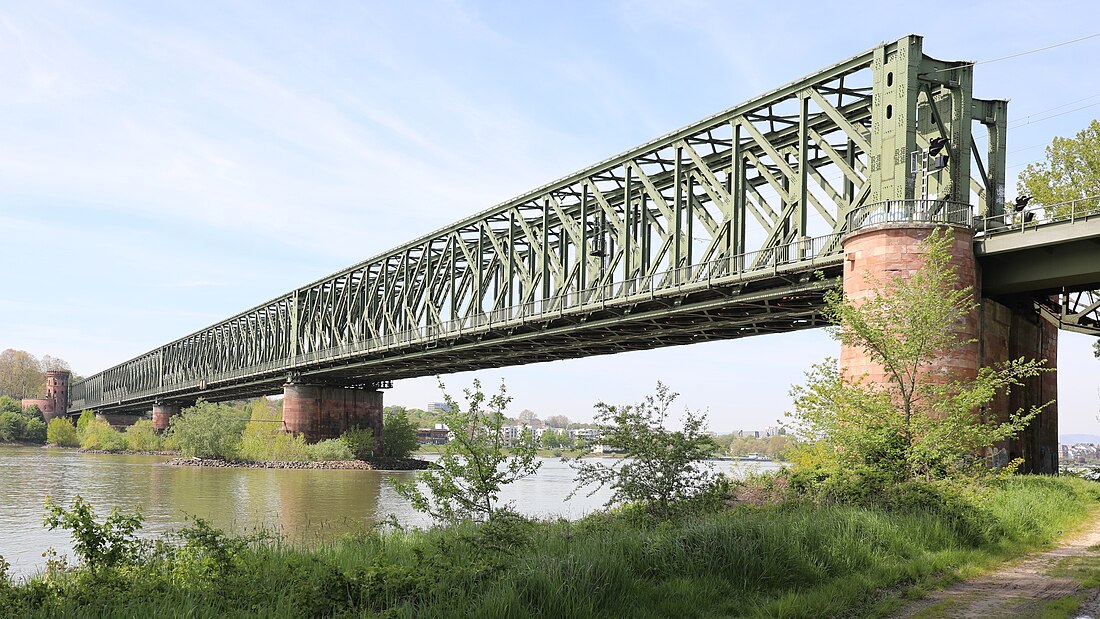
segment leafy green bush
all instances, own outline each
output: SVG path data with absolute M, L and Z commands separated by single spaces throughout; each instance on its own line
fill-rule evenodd
M 133 451 L 158 451 L 162 449 L 162 439 L 156 432 L 152 424 L 152 421 L 147 419 L 140 419 L 132 425 L 128 427 L 123 435 L 127 449 Z
M 509 512 L 508 504 L 502 505 L 499 496 L 503 486 L 536 473 L 541 464 L 535 457 L 537 446 L 532 434 L 528 428 L 518 440 L 508 446 L 501 430 L 506 419 L 504 412 L 511 400 L 502 381 L 498 394 L 488 397 L 482 391 L 480 382 L 475 378 L 470 389 L 463 390 L 467 404 L 465 411 L 440 385 L 448 411 L 441 415 L 442 422 L 453 432 L 454 439 L 445 445 L 435 468 L 419 472 L 414 480 L 392 479 L 396 492 L 407 500 L 415 510 L 428 514 L 439 523 L 455 523 L 467 521 L 491 521 Z
M 81 433 L 81 440 L 80 445 L 82 449 L 118 452 L 127 450 L 128 446 L 126 441 L 122 434 L 113 428 L 107 421 L 100 419 L 94 419 L 85 424 Z
M 54 417 L 50 421 L 47 427 L 47 443 L 58 446 L 67 447 L 78 447 L 80 444 L 80 439 L 77 430 L 66 417 Z
M 241 441 L 241 434 L 247 422 L 241 411 L 227 405 L 210 403 L 200 399 L 193 407 L 186 408 L 179 415 L 173 416 L 170 422 L 169 432 L 180 450 L 185 456 L 192 457 L 230 459 L 236 458 Z
M 355 459 L 362 460 L 367 460 L 373 458 L 374 446 L 374 432 L 369 428 L 353 428 L 344 432 L 339 440 L 343 441 L 353 455 Z
M 410 421 L 404 410 L 384 416 L 383 445 L 384 456 L 398 458 L 405 458 L 418 447 L 417 436 L 417 429 Z
M 10 442 L 19 441 L 23 439 L 25 427 L 25 421 L 23 416 L 18 413 L 8 411 L 0 412 L 0 442 Z
M 30 418 L 25 420 L 25 425 L 23 435 L 23 440 L 29 442 L 40 444 L 46 443 L 47 439 L 47 427 L 45 422 L 40 418 Z
M 71 531 L 73 548 L 84 564 L 93 571 L 138 562 L 144 546 L 134 533 L 141 528 L 142 518 L 140 514 L 123 514 L 116 509 L 102 524 L 96 522 L 93 508 L 77 494 L 69 510 L 47 500 L 47 516 L 43 524 L 51 530 L 60 527 Z
M 79 436 L 83 437 L 84 431 L 87 425 L 96 420 L 94 410 L 89 409 L 81 412 L 81 413 L 76 423 L 76 428 Z
M 240 460 L 255 461 L 307 461 L 311 459 L 303 436 L 289 434 L 285 431 L 281 413 L 274 403 L 264 398 L 259 398 L 249 403 L 250 418 L 241 435 L 241 441 L 237 456 Z
M 678 395 L 658 381 L 655 395 L 647 396 L 637 405 L 615 406 L 600 402 L 596 404 L 596 420 L 601 431 L 600 443 L 626 453 L 627 457 L 607 465 L 600 461 L 575 460 L 569 465 L 575 470 L 578 486 L 574 493 L 591 484 L 597 489 L 608 486 L 614 491 L 608 504 L 636 502 L 643 503 L 657 516 L 670 516 L 675 503 L 706 494 L 712 489 L 718 477 L 705 465 L 705 461 L 715 449 L 715 444 L 706 431 L 706 416 L 690 410 L 685 411 L 681 430 L 671 431 L 665 427 L 671 404 Z
M 22 408 L 20 401 L 6 395 L 0 396 L 0 412 L 9 412 L 20 413 Z
M 328 439 L 312 444 L 306 446 L 306 450 L 311 460 L 318 461 L 341 461 L 354 460 L 355 456 L 348 447 L 346 442 L 340 439 Z

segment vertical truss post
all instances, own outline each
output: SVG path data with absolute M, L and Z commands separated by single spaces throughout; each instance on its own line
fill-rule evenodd
M 808 236 L 808 175 L 810 164 L 809 149 L 808 118 L 810 97 L 808 91 L 799 94 L 798 102 L 799 106 L 797 180 L 798 186 L 797 229 L 796 234 L 799 238 Z M 804 257 L 802 253 L 804 249 L 800 243 L 799 255 L 800 259 Z
M 587 267 L 588 265 L 588 201 L 589 195 L 587 182 L 582 184 L 582 191 L 580 209 L 580 242 L 575 251 L 575 257 L 578 262 L 579 276 L 577 290 L 579 294 L 588 287 Z
M 746 186 L 745 158 L 742 149 L 742 130 L 739 122 L 731 122 L 733 133 L 731 153 L 732 185 L 732 204 L 731 213 L 732 217 L 731 244 L 730 255 L 734 257 L 731 271 L 736 272 L 742 269 L 742 256 L 746 251 L 745 246 Z
M 987 217 L 1003 215 L 1005 202 L 1005 171 L 1007 125 L 1007 109 L 1008 101 L 1001 100 L 987 101 L 985 106 L 988 110 L 988 115 L 981 119 L 987 128 L 988 134 L 986 161 L 986 184 L 983 201 L 981 206 L 982 214 Z
M 544 198 L 542 206 L 542 249 L 541 266 L 542 296 L 544 310 L 546 301 L 550 296 L 550 282 L 549 278 L 550 256 L 550 251 L 549 238 L 550 234 L 549 213 L 549 198 Z
M 623 283 L 629 282 L 633 278 L 632 265 L 632 255 L 634 250 L 632 241 L 635 236 L 635 219 L 633 215 L 634 207 L 631 193 L 632 187 L 631 166 L 624 166 L 624 176 L 623 201 L 625 237 L 623 241 Z
M 916 103 L 920 86 L 918 75 L 923 54 L 920 37 L 908 36 L 896 42 L 875 47 L 872 64 L 873 82 L 870 166 L 871 202 L 914 198 L 914 180 L 909 176 L 909 162 L 911 154 L 916 151 Z
M 672 229 L 673 254 L 672 267 L 674 275 L 674 281 L 679 282 L 677 269 L 681 266 L 682 254 L 682 218 L 683 204 L 682 161 L 682 148 L 678 146 L 675 148 L 674 171 L 673 177 L 674 183 L 673 213 L 674 215 Z

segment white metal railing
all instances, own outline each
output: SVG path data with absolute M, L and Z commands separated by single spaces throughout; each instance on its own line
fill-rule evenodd
M 1100 194 L 1050 205 L 1038 205 L 1010 211 L 1000 215 L 979 217 L 976 223 L 979 232 L 986 234 L 996 234 L 1010 232 L 1022 232 L 1048 224 L 1069 222 L 1084 221 L 1100 217 Z
M 846 230 L 850 232 L 869 226 L 893 223 L 945 223 L 969 226 L 973 224 L 972 208 L 969 204 L 939 200 L 917 199 L 915 200 L 890 200 L 879 202 L 854 209 L 847 214 Z

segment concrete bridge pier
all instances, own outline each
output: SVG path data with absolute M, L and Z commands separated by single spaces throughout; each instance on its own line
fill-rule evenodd
M 287 433 L 301 433 L 307 442 L 311 443 L 338 437 L 347 430 L 353 428 L 371 428 L 374 432 L 374 456 L 382 456 L 383 393 L 375 389 L 358 388 L 289 382 L 284 386 L 283 419 Z
M 1004 421 L 1012 412 L 1050 403 L 1018 437 L 1001 445 L 995 456 L 995 464 L 1001 465 L 1018 458 L 1024 459 L 1021 472 L 1048 474 L 1056 474 L 1058 470 L 1058 437 L 1057 372 L 1048 372 L 1027 380 L 1024 386 L 996 396 L 988 409 Z M 1002 302 L 984 297 L 981 302 L 981 357 L 983 365 L 990 365 L 1020 358 L 1047 360 L 1046 367 L 1056 368 L 1057 358 L 1058 328 L 1041 317 L 1030 298 L 1026 298 Z
M 1030 300 L 1024 299 L 1010 305 L 981 296 L 981 273 L 973 249 L 973 229 L 963 225 L 906 221 L 865 227 L 850 234 L 843 240 L 845 256 L 843 283 L 846 296 L 856 302 L 869 296 L 876 284 L 894 276 L 907 277 L 923 264 L 924 258 L 918 244 L 937 227 L 948 226 L 953 229 L 952 261 L 960 280 L 960 287 L 972 286 L 979 299 L 979 308 L 954 326 L 960 340 L 975 340 L 942 356 L 932 371 L 931 380 L 974 379 L 980 368 L 1022 357 L 1026 359 L 1047 359 L 1047 367 L 1054 367 L 1057 356 L 1057 328 L 1039 317 Z M 1025 460 L 1019 471 L 1027 473 L 1056 474 L 1058 469 L 1057 408 L 1052 403 L 1016 438 L 997 446 L 993 455 L 994 465 L 1003 465 L 1016 458 Z M 1009 392 L 1000 394 L 989 404 L 986 414 L 1003 421 L 1019 409 L 1046 403 L 1057 398 L 1057 380 L 1054 372 L 1048 372 Z M 873 383 L 889 383 L 888 373 L 859 349 L 842 345 L 840 363 L 846 377 L 864 376 Z
M 180 414 L 182 407 L 179 403 L 160 402 L 156 402 L 153 407 L 152 412 L 152 421 L 154 429 L 158 432 L 163 432 L 167 430 L 170 424 L 170 421 L 173 416 Z

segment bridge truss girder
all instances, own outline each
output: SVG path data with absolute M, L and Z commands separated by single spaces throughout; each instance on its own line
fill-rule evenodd
M 137 408 L 157 398 L 226 397 L 268 389 L 290 373 L 353 383 L 614 352 L 820 325 L 820 289 L 806 298 L 795 293 L 813 271 L 839 265 L 840 240 L 849 211 L 875 200 L 929 198 L 970 203 L 972 191 L 986 212 L 998 212 L 1003 202 L 1005 102 L 971 98 L 972 65 L 937 61 L 922 54 L 920 37 L 911 36 L 880 46 L 554 182 L 282 296 L 72 385 L 72 410 Z M 935 137 L 947 138 L 947 166 L 912 168 L 913 153 L 924 152 Z M 983 159 L 970 136 L 974 121 L 987 127 L 989 147 Z M 792 314 L 781 299 L 816 302 Z M 738 311 L 752 317 L 752 323 L 738 323 Z

